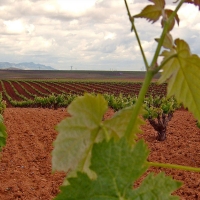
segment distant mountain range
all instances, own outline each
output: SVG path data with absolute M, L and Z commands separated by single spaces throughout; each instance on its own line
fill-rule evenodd
M 15 70 L 55 70 L 55 69 L 49 66 L 42 65 L 40 64 L 36 64 L 32 62 L 25 62 L 16 64 L 14 63 L 4 62 L 0 62 L 0 69 Z

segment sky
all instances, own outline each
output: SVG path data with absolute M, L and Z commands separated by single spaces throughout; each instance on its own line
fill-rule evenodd
M 0 0 L 0 62 L 9 62 L 13 63 L 28 62 L 32 62 L 50 66 L 56 69 L 63 70 L 96 70 L 129 71 L 143 71 L 145 69 L 141 55 L 134 33 L 130 31 L 131 27 L 123 0 Z M 174 39 L 179 38 L 183 39 L 189 43 L 192 53 L 200 55 L 200 13 L 194 5 L 187 4 L 180 9 L 178 13 L 180 20 L 179 27 L 176 25 L 172 33 Z M 153 25 L 144 19 L 139 18 L 134 21 L 143 46 L 148 62 L 150 62 L 156 47 L 156 43 L 154 39 L 159 37 L 162 30 L 159 22 L 154 23 Z M 132 16 L 138 14 L 146 5 L 152 3 L 146 0 L 128 0 Z M 174 8 L 173 0 L 166 0 L 166 8 Z

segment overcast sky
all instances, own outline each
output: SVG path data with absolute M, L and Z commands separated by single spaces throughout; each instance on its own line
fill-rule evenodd
M 0 62 L 11 62 L 15 63 L 26 62 L 31 62 L 38 63 L 54 67 L 55 69 L 70 70 L 72 65 L 72 70 L 130 70 L 137 71 L 144 70 L 144 66 L 134 34 L 130 32 L 130 24 L 123 0 L 0 0 Z M 200 55 L 200 14 L 197 7 L 187 4 L 179 10 L 180 26 L 175 28 L 172 33 L 174 39 L 178 37 L 187 41 L 190 45 L 192 52 Z M 156 45 L 153 39 L 159 37 L 161 31 L 160 22 L 153 25 L 144 19 L 137 19 L 135 23 L 140 36 L 147 57 L 150 62 Z M 148 0 L 128 0 L 132 15 L 139 13 L 144 6 L 150 3 Z M 172 8 L 172 2 L 175 0 L 167 0 L 170 4 L 167 8 Z

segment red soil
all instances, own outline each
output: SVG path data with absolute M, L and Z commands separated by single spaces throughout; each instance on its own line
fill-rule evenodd
M 18 101 L 22 101 L 23 99 L 16 94 L 14 90 L 11 86 L 9 82 L 5 81 L 3 81 L 4 86 L 9 96 L 13 99 Z
M 16 82 L 12 81 L 12 84 L 15 88 L 19 94 L 24 94 L 22 95 L 29 99 L 33 99 L 33 96 L 29 95 L 21 86 L 21 85 Z
M 40 86 L 41 85 L 36 82 L 30 82 L 31 85 L 37 90 L 38 90 L 43 93 L 48 95 L 52 93 L 50 92 L 49 92 L 45 89 Z M 42 86 L 42 83 L 41 84 Z
M 24 200 L 36 200 L 40 199 L 45 200 L 51 200 L 59 191 L 58 187 L 62 184 L 65 174 L 60 172 L 53 174 L 51 172 L 51 159 L 52 143 L 55 139 L 57 134 L 54 128 L 67 114 L 64 109 L 53 110 L 49 109 L 31 108 L 6 108 L 4 115 L 5 124 L 7 128 L 8 138 L 6 147 L 3 149 L 2 156 L 0 163 L 0 199 L 7 200 L 19 199 Z M 163 142 L 155 141 L 156 133 L 152 127 L 148 123 L 142 127 L 144 134 L 139 136 L 146 141 L 150 149 L 149 161 L 153 161 L 171 163 L 185 165 L 195 167 L 200 167 L 200 129 L 197 128 L 195 120 L 189 112 L 184 110 L 180 110 L 175 112 L 174 116 L 169 124 L 167 134 L 167 140 Z M 178 170 L 155 168 L 152 167 L 147 173 L 151 171 L 157 172 L 164 171 L 169 175 L 176 179 L 184 182 L 184 185 L 175 193 L 181 197 L 181 200 L 196 200 L 200 199 L 200 173 L 188 172 Z M 114 113 L 110 109 L 105 118 L 111 117 Z
M 25 89 L 26 87 L 26 90 L 33 94 L 37 96 L 42 96 L 37 90 L 37 89 L 33 87 L 33 89 L 29 84 L 28 86 L 27 82 L 22 81 L 18 81 L 18 83 L 20 83 Z M 23 92 L 22 93 L 23 95 Z
M 51 172 L 51 159 L 52 143 L 56 137 L 56 132 L 54 129 L 55 125 L 59 123 L 66 115 L 66 113 L 60 109 L 56 111 L 48 109 L 42 109 L 36 108 L 32 109 L 28 108 L 7 108 L 4 113 L 4 119 L 8 135 L 7 144 L 2 153 L 2 158 L 0 162 L 0 199 L 5 200 L 23 199 L 24 200 L 52 199 L 58 192 L 59 186 L 63 181 L 64 173 L 55 173 L 54 176 Z

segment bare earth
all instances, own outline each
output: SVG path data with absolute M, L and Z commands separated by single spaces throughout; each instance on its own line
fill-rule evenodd
M 2 153 L 2 157 L 0 163 L 0 199 L 5 200 L 49 200 L 56 196 L 59 191 L 59 186 L 62 184 L 65 174 L 60 172 L 53 174 L 51 172 L 51 152 L 53 148 L 52 143 L 55 139 L 57 134 L 54 128 L 63 118 L 67 116 L 67 112 L 61 108 L 57 110 L 34 108 L 7 108 L 4 113 L 4 118 L 7 129 L 8 137 L 7 144 Z M 200 167 L 200 129 L 197 128 L 195 120 L 191 114 L 185 110 L 180 110 L 175 112 L 174 116 L 168 127 L 167 140 L 163 142 L 155 141 L 156 133 L 148 123 L 143 126 L 144 134 L 139 137 L 143 138 L 147 143 L 151 152 L 149 157 L 149 161 L 154 161 L 185 165 L 195 167 Z M 164 170 L 167 174 L 180 181 L 184 181 L 184 185 L 175 193 L 181 197 L 181 200 L 196 200 L 200 199 L 200 173 L 188 172 L 178 170 L 164 169 L 158 168 L 156 169 L 152 168 L 147 172 L 152 171 L 159 172 Z M 109 110 L 106 117 L 112 116 L 113 111 Z

